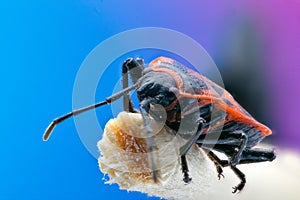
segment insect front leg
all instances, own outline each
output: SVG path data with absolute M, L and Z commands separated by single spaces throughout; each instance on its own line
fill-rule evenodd
M 183 180 L 185 183 L 189 183 L 192 179 L 191 177 L 190 179 L 188 165 L 186 158 L 186 155 L 187 153 L 194 144 L 195 144 L 199 137 L 202 133 L 205 121 L 203 118 L 199 118 L 197 121 L 198 127 L 197 133 L 196 134 L 191 136 L 191 138 L 185 145 L 180 148 L 181 162 L 181 167 L 183 175 Z
M 181 161 L 182 171 L 184 176 L 183 181 L 188 184 L 192 179 L 192 177 L 191 179 L 188 172 L 189 172 L 187 161 L 186 158 L 186 156 L 184 155 L 181 156 Z
M 158 179 L 156 169 L 156 165 L 154 157 L 154 152 L 152 135 L 153 131 L 150 125 L 150 119 L 148 113 L 148 112 L 150 108 L 150 104 L 156 100 L 152 98 L 147 98 L 140 102 L 139 108 L 143 119 L 144 125 L 146 129 L 147 135 L 147 141 L 149 156 L 149 162 L 151 166 L 152 177 L 154 182 L 157 183 L 158 181 Z

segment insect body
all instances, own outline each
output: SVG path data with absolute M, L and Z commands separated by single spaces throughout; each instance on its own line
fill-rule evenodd
M 270 161 L 276 158 L 274 150 L 264 150 L 253 147 L 265 137 L 271 134 L 271 129 L 258 122 L 246 111 L 239 105 L 227 91 L 207 78 L 185 67 L 176 61 L 165 57 L 159 57 L 151 62 L 146 69 L 143 59 L 128 58 L 122 65 L 123 83 L 123 90 L 109 97 L 104 101 L 69 113 L 61 117 L 55 119 L 48 127 L 44 135 L 44 140 L 47 140 L 56 124 L 57 124 L 72 116 L 103 105 L 111 103 L 117 99 L 123 97 L 123 106 L 125 111 L 132 112 L 138 112 L 134 108 L 129 95 L 129 91 L 136 90 L 139 101 L 139 111 L 142 115 L 148 136 L 147 141 L 150 155 L 153 179 L 156 183 L 158 180 L 155 170 L 155 163 L 152 155 L 153 149 L 149 116 L 159 121 L 164 120 L 165 125 L 185 140 L 186 142 L 180 149 L 181 162 L 183 177 L 183 181 L 188 184 L 191 180 L 189 173 L 188 164 L 185 156 L 191 147 L 195 144 L 199 145 L 207 154 L 210 159 L 214 162 L 220 179 L 222 175 L 222 167 L 230 167 L 241 181 L 237 186 L 233 188 L 233 193 L 242 190 L 246 182 L 245 175 L 235 165 L 242 164 Z M 212 151 L 221 152 L 227 156 L 229 160 L 220 160 Z M 128 87 L 128 80 L 129 74 L 134 85 Z

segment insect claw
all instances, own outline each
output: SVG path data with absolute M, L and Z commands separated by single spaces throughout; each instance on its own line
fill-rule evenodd
M 218 175 L 218 180 L 222 179 L 220 178 L 225 178 L 225 176 L 221 173 L 219 174 Z
M 232 187 L 233 191 L 232 192 L 233 194 L 237 192 L 238 188 L 237 190 L 237 187 Z
M 188 176 L 184 176 L 183 181 L 187 184 L 189 184 L 191 181 L 193 179 Z
M 241 182 L 241 183 L 234 187 L 232 187 L 233 189 L 232 193 L 236 193 L 238 191 L 239 192 L 244 188 L 245 182 Z

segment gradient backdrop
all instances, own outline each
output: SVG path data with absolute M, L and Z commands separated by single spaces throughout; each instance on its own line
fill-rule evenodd
M 115 34 L 129 29 L 148 26 L 164 27 L 179 31 L 193 38 L 205 48 L 215 61 L 222 74 L 226 87 L 251 114 L 274 130 L 274 135 L 265 141 L 281 146 L 300 150 L 299 118 L 300 108 L 300 63 L 299 55 L 300 49 L 300 0 L 244 1 L 182 1 L 158 0 L 146 1 L 130 0 L 126 1 L 116 0 L 48 0 L 41 1 L 27 0 L 3 1 L 0 7 L 1 36 L 0 41 L 1 50 L 0 85 L 1 96 L 0 171 L 0 199 L 117 199 L 157 199 L 133 192 L 120 191 L 116 185 L 105 185 L 98 167 L 96 159 L 91 156 L 82 144 L 76 132 L 73 120 L 69 120 L 59 126 L 48 143 L 42 142 L 42 134 L 49 122 L 55 117 L 70 111 L 72 107 L 72 91 L 76 74 L 82 62 L 91 50 L 102 41 Z M 112 116 L 104 111 L 97 111 L 102 116 L 103 124 Z M 99 100 L 111 94 L 109 90 L 100 95 Z M 112 72 L 110 76 L 121 76 L 120 72 Z

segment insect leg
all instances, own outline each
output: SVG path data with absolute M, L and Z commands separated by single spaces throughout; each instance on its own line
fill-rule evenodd
M 236 133 L 231 133 L 240 141 L 238 147 L 234 148 L 235 151 L 229 159 L 229 163 L 232 170 L 238 177 L 240 180 L 241 181 L 237 186 L 233 187 L 233 192 L 231 193 L 237 193 L 235 192 L 240 191 L 244 188 L 246 181 L 245 175 L 235 166 L 240 163 L 241 156 L 246 147 L 248 139 L 247 135 L 243 132 L 234 132 Z
M 273 150 L 260 149 L 256 148 L 254 149 L 248 149 L 244 150 L 241 156 L 239 164 L 243 164 L 256 163 L 261 162 L 272 161 L 276 158 L 276 154 L 274 150 L 272 149 Z
M 208 148 L 214 143 L 213 149 L 217 150 L 229 156 L 229 161 L 217 160 L 215 156 L 213 159 L 218 161 L 219 163 L 222 167 L 229 166 L 230 166 L 234 173 L 238 176 L 241 181 L 237 186 L 233 188 L 233 193 L 234 193 L 239 190 L 242 190 L 246 182 L 246 180 L 245 176 L 240 170 L 235 167 L 236 165 L 241 163 L 242 156 L 245 150 L 247 143 L 248 139 L 247 135 L 243 132 L 238 131 L 240 132 L 236 132 L 228 133 L 228 132 L 220 134 L 218 139 L 212 136 L 212 138 L 207 140 L 202 138 L 201 138 L 197 141 L 198 145 L 202 147 L 203 149 Z M 210 156 L 213 157 L 213 153 L 210 153 Z
M 226 160 L 224 160 L 224 161 L 219 158 L 217 158 L 219 157 L 212 152 L 212 151 L 205 149 L 203 149 L 206 153 L 208 157 L 214 164 L 216 168 L 218 175 L 218 179 L 220 180 L 222 176 L 224 179 L 223 171 L 222 167 L 223 167 L 227 166 L 228 160 L 226 164 Z
M 230 163 L 235 166 L 235 165 L 239 164 L 239 162 L 241 158 L 241 156 L 247 145 L 248 137 L 245 133 L 241 131 L 236 131 L 238 132 L 222 132 L 221 134 L 209 133 L 206 135 L 201 135 L 197 141 L 197 143 L 200 147 L 205 149 L 209 149 L 213 148 L 213 149 L 221 152 L 227 154 L 225 155 L 230 156 Z
M 156 170 L 156 165 L 154 161 L 153 145 L 152 134 L 152 129 L 150 125 L 150 119 L 148 115 L 148 111 L 150 107 L 150 103 L 156 100 L 152 98 L 147 98 L 149 99 L 143 99 L 145 100 L 141 101 L 139 106 L 140 110 L 147 133 L 147 141 L 149 156 L 149 161 L 151 165 L 151 168 L 153 180 L 155 183 L 159 181 L 158 180 Z
M 198 120 L 199 122 L 197 131 L 195 135 L 191 136 L 191 139 L 184 145 L 180 148 L 180 155 L 185 155 L 193 145 L 197 142 L 200 135 L 202 134 L 205 121 L 203 118 L 201 118 Z
M 217 157 L 212 151 L 204 150 L 207 151 L 208 151 L 208 156 L 215 164 L 217 169 L 218 175 L 219 180 L 221 176 L 225 177 L 221 173 L 223 172 L 222 167 L 230 166 L 232 170 L 238 177 L 241 181 L 237 186 L 233 187 L 233 189 L 232 193 L 236 193 L 237 191 L 241 191 L 244 187 L 246 182 L 246 178 L 244 174 L 235 166 L 231 165 L 227 160 L 222 160 Z
M 200 118 L 197 132 L 185 145 L 180 148 L 181 162 L 182 172 L 184 176 L 183 180 L 185 183 L 189 183 L 192 179 L 189 176 L 189 171 L 187 162 L 186 157 L 187 152 L 189 151 L 191 147 L 195 144 L 201 134 L 202 134 L 203 126 L 205 122 L 206 121 L 202 118 Z
M 135 84 L 142 75 L 142 71 L 144 68 L 144 63 L 143 59 L 138 59 L 140 58 L 135 59 L 131 58 L 129 58 L 123 63 L 122 68 L 122 75 L 123 89 L 127 88 L 128 86 L 128 77 L 129 73 L 134 84 Z M 129 93 L 127 93 L 127 94 L 123 96 L 123 107 L 124 111 L 137 113 L 135 112 L 137 112 L 134 108 L 133 103 L 130 97 Z
M 240 142 L 239 146 L 235 149 L 236 151 L 232 156 L 230 159 L 230 162 L 232 166 L 234 166 L 238 164 L 239 164 L 240 159 L 242 154 L 246 147 L 248 139 L 248 136 L 243 132 L 238 132 L 237 134 L 236 132 L 238 139 L 239 137 Z
M 233 189 L 232 193 L 236 193 L 237 191 L 241 191 L 244 187 L 246 182 L 246 178 L 244 174 L 237 168 L 235 168 L 237 167 L 232 165 L 230 166 L 233 172 L 238 176 L 241 181 L 237 186 L 233 187 Z
M 181 157 L 181 161 L 182 171 L 184 175 L 183 181 L 186 183 L 188 183 L 193 179 L 189 177 L 189 173 L 188 173 L 189 171 L 187 162 L 186 157 L 187 156 L 183 155 Z
M 43 140 L 46 141 L 48 140 L 52 132 L 56 125 L 71 117 L 71 116 L 75 116 L 87 111 L 91 110 L 95 108 L 100 107 L 104 105 L 109 104 L 123 96 L 131 91 L 135 89 L 137 84 L 136 84 L 134 85 L 133 85 L 120 91 L 109 97 L 104 101 L 88 106 L 77 110 L 75 110 L 64 115 L 55 119 L 50 123 L 45 132 L 43 136 Z
M 245 164 L 261 162 L 272 161 L 276 158 L 276 155 L 274 150 L 269 150 L 261 149 L 255 148 L 257 149 L 245 149 L 242 153 L 240 157 L 240 160 L 238 164 Z M 213 152 L 207 149 L 203 148 L 204 151 L 207 152 L 208 157 L 214 162 L 216 166 L 218 172 L 218 165 L 224 167 L 230 166 L 234 173 L 240 178 L 241 182 L 239 185 L 233 188 L 234 189 L 233 193 L 234 193 L 239 190 L 242 190 L 246 182 L 246 179 L 244 174 L 238 169 L 234 166 L 230 165 L 230 162 L 227 160 L 222 160 L 217 157 Z
M 216 167 L 218 174 L 218 176 L 219 180 L 222 175 L 224 177 L 222 173 L 223 172 L 222 167 L 225 167 L 230 166 L 232 170 L 238 177 L 241 181 L 237 186 L 233 187 L 233 192 L 231 193 L 237 193 L 235 192 L 240 191 L 244 188 L 246 181 L 245 175 L 237 168 L 231 164 L 230 163 L 230 162 L 226 160 L 222 160 L 217 157 L 212 151 L 206 149 L 202 149 L 206 152 L 207 152 L 207 156 L 213 161 Z

